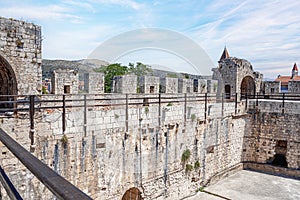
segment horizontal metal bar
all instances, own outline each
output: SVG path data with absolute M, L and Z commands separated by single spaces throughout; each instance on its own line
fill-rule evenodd
M 24 166 L 28 169 L 59 199 L 64 200 L 72 200 L 76 199 L 87 200 L 91 200 L 91 198 L 76 187 L 54 171 L 30 153 L 18 143 L 14 140 L 4 131 L 0 127 L 0 139 L 3 144 L 22 162 Z

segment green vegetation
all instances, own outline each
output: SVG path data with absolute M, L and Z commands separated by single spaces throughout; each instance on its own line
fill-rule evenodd
M 192 114 L 191 117 L 191 118 L 193 122 L 196 118 L 196 114 Z
M 196 170 L 200 168 L 200 164 L 198 160 L 194 163 L 194 169 Z
M 166 77 L 171 78 L 178 78 L 178 75 L 174 73 L 167 73 Z
M 140 62 L 137 62 L 135 66 L 133 63 L 129 63 L 129 67 L 128 71 L 130 74 L 134 74 L 139 77 L 144 76 L 148 74 L 153 71 L 149 65 L 146 65 Z
M 191 153 L 189 149 L 186 149 L 183 153 L 181 157 L 181 161 L 184 163 L 186 163 L 189 159 L 191 155 Z
M 173 104 L 174 103 L 170 102 L 166 105 L 169 106 L 173 106 Z
M 145 113 L 148 114 L 149 112 L 149 107 L 147 107 L 149 106 L 145 107 Z
M 113 64 L 109 64 L 111 65 L 100 67 L 102 68 L 95 69 L 96 72 L 99 72 L 104 73 L 105 89 L 105 93 L 110 93 L 112 88 L 111 88 L 114 76 L 119 76 L 124 75 L 128 73 L 128 68 L 126 66 L 122 66 L 120 63 L 117 63 Z
M 187 173 L 193 170 L 193 166 L 190 164 L 186 164 L 186 167 L 185 172 Z
M 64 146 L 65 145 L 68 143 L 68 139 L 66 135 L 64 134 L 60 140 Z
M 139 62 L 137 62 L 135 66 L 133 63 L 129 63 L 129 69 L 127 66 L 123 66 L 119 63 L 117 63 L 111 64 L 107 66 L 103 66 L 94 70 L 95 72 L 99 72 L 104 73 L 105 89 L 105 93 L 111 93 L 112 87 L 111 89 L 114 76 L 120 76 L 128 74 L 134 74 L 138 76 L 138 77 L 147 75 L 150 72 L 152 72 L 152 70 L 149 65 L 145 65 Z
M 43 86 L 42 87 L 42 94 L 48 94 L 48 93 L 47 89 Z
M 199 192 L 204 192 L 204 187 L 202 185 L 200 188 L 195 191 L 197 192 L 201 191 Z
M 189 74 L 185 73 L 182 73 L 182 74 L 185 79 L 189 79 Z

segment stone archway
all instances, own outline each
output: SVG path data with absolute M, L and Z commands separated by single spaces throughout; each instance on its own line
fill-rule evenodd
M 125 193 L 122 198 L 122 200 L 142 200 L 142 198 L 141 193 L 139 189 L 135 187 L 131 187 L 133 188 L 128 189 Z
M 249 95 L 247 96 L 251 95 L 255 95 L 256 89 L 254 80 L 251 76 L 248 76 L 244 77 L 241 83 L 241 94 L 242 96 Z
M 0 86 L 1 84 L 0 91 L 0 102 L 3 101 L 9 101 L 14 99 L 15 98 L 11 95 L 17 95 L 17 82 L 15 74 L 12 68 L 8 62 L 1 56 L 0 57 Z M 8 108 L 13 106 L 13 104 L 7 103 L 3 104 L 0 104 L 0 108 Z

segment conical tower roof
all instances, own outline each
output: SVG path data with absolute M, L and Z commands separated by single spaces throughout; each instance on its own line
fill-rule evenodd
M 294 63 L 294 65 L 292 71 L 298 71 L 298 68 L 296 63 Z
M 222 60 L 230 57 L 227 49 L 225 45 L 225 47 L 224 50 L 220 58 L 220 60 Z

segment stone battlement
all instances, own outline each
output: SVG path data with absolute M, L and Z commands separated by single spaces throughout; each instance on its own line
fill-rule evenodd
M 269 114 L 262 110 L 266 105 L 259 103 L 257 109 L 261 111 L 250 114 L 245 113 L 247 107 L 252 109 L 252 100 L 237 102 L 216 101 L 216 96 L 205 99 L 206 95 L 184 94 L 143 94 L 139 95 L 119 94 L 105 94 L 101 95 L 65 95 L 65 109 L 62 105 L 62 95 L 49 95 L 41 96 L 37 102 L 34 120 L 34 147 L 28 138 L 30 119 L 27 112 L 19 112 L 17 118 L 2 118 L 1 127 L 12 135 L 16 135 L 15 139 L 28 149 L 34 149 L 34 154 L 81 189 L 96 199 L 107 198 L 121 198 L 128 188 L 138 188 L 146 200 L 161 195 L 163 199 L 175 199 L 182 198 L 192 193 L 201 186 L 217 180 L 226 174 L 241 169 L 243 163 L 256 163 L 275 166 L 267 169 L 276 169 L 279 154 L 283 156 L 282 164 L 286 163 L 290 175 L 295 174 L 300 166 L 296 159 L 300 149 L 297 145 L 300 140 L 298 132 L 299 125 L 294 123 L 300 113 L 279 114 Z M 22 169 L 22 166 L 16 168 L 15 161 L 2 147 L 4 169 L 10 174 Z M 34 197 L 47 198 L 51 194 L 34 190 Z M 187 149 L 190 153 L 188 160 L 183 163 L 182 156 Z M 19 182 L 25 182 L 25 176 L 21 176 L 12 180 Z M 286 102 L 286 108 L 292 106 L 293 102 Z M 254 169 L 256 165 L 247 164 L 246 167 Z M 30 185 L 40 185 L 33 179 Z M 28 195 L 25 191 L 21 190 L 21 194 Z

